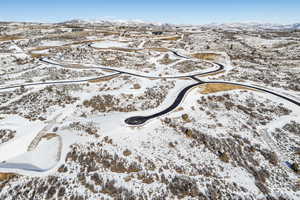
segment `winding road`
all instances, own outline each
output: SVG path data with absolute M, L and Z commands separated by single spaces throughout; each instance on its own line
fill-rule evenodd
M 44 85 L 69 84 L 81 83 L 86 82 L 110 78 L 110 79 L 118 77 L 121 75 L 126 75 L 150 79 L 174 79 L 187 78 L 196 82 L 187 86 L 179 92 L 173 103 L 165 109 L 153 114 L 144 116 L 133 116 L 128 118 L 124 120 L 125 124 L 129 126 L 139 126 L 143 125 L 150 120 L 157 118 L 170 112 L 176 109 L 182 102 L 187 93 L 194 88 L 204 84 L 227 84 L 241 86 L 263 92 L 268 93 L 283 99 L 300 107 L 300 102 L 293 98 L 261 87 L 250 85 L 238 83 L 223 81 L 209 81 L 201 80 L 201 76 L 208 75 L 213 75 L 218 72 L 224 72 L 227 67 L 219 63 L 212 62 L 201 60 L 212 65 L 213 69 L 204 72 L 203 71 L 195 71 L 190 73 L 182 74 L 171 76 L 148 76 L 147 74 L 137 73 L 129 71 L 117 69 L 111 67 L 95 66 L 97 65 L 89 66 L 85 66 L 79 69 L 87 69 L 104 70 L 112 72 L 107 75 L 100 76 L 92 78 L 88 78 L 80 80 L 61 80 L 44 82 L 30 83 L 17 85 L 13 85 L 2 87 L 0 87 L 0 92 L 2 91 L 24 87 Z M 2 169 L 6 168 L 23 173 L 28 171 L 32 172 L 36 172 L 37 174 L 41 174 L 49 170 L 54 166 L 52 166 L 48 169 L 43 169 L 34 167 L 29 164 L 25 164 L 20 166 L 19 164 L 16 165 L 12 163 L 5 163 L 0 166 Z M 39 61 L 46 64 L 64 68 L 68 68 L 67 64 L 63 64 L 50 59 L 40 58 Z M 37 145 L 43 134 L 48 132 L 48 128 L 47 130 L 36 136 L 29 146 L 33 146 L 33 150 Z M 173 50 L 168 51 L 172 53 L 177 57 L 183 59 L 190 60 L 194 59 L 200 62 L 200 61 L 194 58 L 179 54 L 179 53 Z M 59 139 L 59 148 L 57 162 L 60 160 L 61 154 L 60 156 L 62 143 L 60 136 Z M 91 47 L 90 43 L 88 46 Z
M 178 95 L 173 103 L 167 108 L 166 109 L 154 114 L 147 116 L 137 116 L 131 117 L 126 119 L 125 122 L 129 125 L 135 126 L 144 124 L 145 123 L 149 120 L 166 114 L 177 108 L 180 104 L 188 91 L 193 88 L 200 85 L 205 84 L 221 84 L 219 83 L 225 84 L 236 85 L 265 92 L 276 96 L 284 99 L 298 106 L 300 106 L 300 102 L 297 101 L 286 96 L 276 93 L 272 91 L 261 88 L 254 86 L 237 83 L 228 82 L 222 81 L 202 81 L 198 79 L 198 83 L 190 85 L 183 89 Z
M 128 71 L 124 71 L 109 67 L 85 67 L 81 69 L 88 69 L 107 70 L 113 72 L 112 74 L 87 79 L 79 80 L 71 80 L 55 81 L 45 82 L 31 83 L 13 86 L 4 87 L 0 88 L 0 92 L 2 90 L 13 89 L 21 87 L 32 86 L 45 85 L 66 84 L 79 83 L 107 78 L 113 78 L 119 75 L 124 74 L 137 77 L 151 79 L 169 79 L 188 78 L 197 82 L 186 87 L 181 91 L 179 93 L 173 103 L 168 107 L 166 109 L 154 114 L 146 116 L 135 116 L 125 119 L 125 124 L 132 126 L 137 126 L 142 125 L 149 120 L 166 114 L 177 108 L 180 104 L 189 90 L 197 86 L 204 84 L 221 84 L 228 84 L 241 86 L 271 94 L 284 99 L 300 107 L 300 102 L 296 101 L 296 100 L 281 94 L 262 88 L 250 85 L 243 84 L 223 81 L 203 81 L 197 77 L 200 76 L 212 74 L 217 72 L 221 72 L 225 70 L 225 66 L 219 63 L 211 62 L 202 60 L 211 64 L 217 68 L 206 72 L 200 71 L 185 75 L 169 76 L 150 76 L 142 74 L 134 73 Z M 40 62 L 65 68 L 66 65 L 58 63 L 54 61 L 48 59 L 40 58 Z M 177 52 L 173 50 L 168 50 L 176 56 L 180 58 L 187 59 L 193 59 L 193 58 L 181 55 Z M 87 46 L 91 47 L 91 43 Z

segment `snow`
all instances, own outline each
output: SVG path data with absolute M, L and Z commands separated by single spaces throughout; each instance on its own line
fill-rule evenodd
M 42 122 L 28 122 L 30 121 L 19 116 L 11 115 L 0 121 L 0 125 L 2 129 L 8 129 L 15 130 L 16 134 L 15 138 L 7 142 L 0 145 L 0 162 L 3 161 L 9 160 L 11 158 L 26 152 L 29 145 L 35 137 L 38 132 L 44 127 L 44 123 Z
M 55 166 L 60 158 L 61 145 L 61 138 L 57 136 L 56 137 L 49 139 L 42 139 L 36 148 L 32 151 L 26 152 L 13 158 L 8 160 L 4 163 L 0 163 L 0 169 L 1 171 L 12 172 L 12 171 L 17 173 L 24 172 L 23 173 L 27 171 L 40 172 L 48 170 Z
M 129 46 L 127 45 L 129 44 L 115 41 L 104 41 L 102 42 L 96 42 L 91 45 L 92 47 L 99 48 L 110 48 L 117 47 L 124 48 Z
M 235 167 L 235 168 L 224 165 L 224 167 L 228 168 L 230 169 L 223 170 L 226 172 L 221 173 L 221 176 L 226 179 L 229 179 L 230 182 L 233 182 L 241 186 L 242 186 L 253 193 L 257 193 L 256 194 L 260 193 L 259 189 L 258 189 L 254 183 L 255 183 L 255 178 L 254 180 L 253 176 L 249 176 L 249 175 L 245 169 L 239 167 Z
M 54 41 L 48 40 L 50 41 L 42 41 L 40 44 L 40 46 L 48 46 L 46 47 L 50 46 L 48 47 L 61 46 L 67 44 L 68 44 L 68 42 L 62 41 Z
M 72 144 L 84 146 L 76 150 L 79 155 L 83 151 L 91 152 L 96 150 L 107 151 L 111 156 L 123 158 L 124 149 L 128 149 L 132 152 L 131 156 L 126 157 L 126 161 L 133 161 L 140 157 L 142 163 L 148 159 L 155 162 L 156 169 L 150 172 L 159 176 L 164 175 L 168 178 L 182 175 L 199 180 L 196 185 L 206 193 L 205 184 L 209 184 L 216 179 L 229 184 L 233 188 L 225 188 L 230 192 L 235 192 L 236 186 L 246 188 L 248 192 L 238 191 L 239 195 L 244 196 L 250 194 L 257 198 L 264 196 L 256 185 L 257 179 L 247 169 L 235 164 L 235 160 L 225 163 L 219 159 L 218 154 L 205 143 L 186 136 L 180 128 L 186 128 L 195 130 L 213 140 L 221 140 L 232 139 L 233 134 L 250 142 L 242 142 L 244 149 L 249 146 L 259 146 L 260 150 L 272 150 L 278 154 L 281 166 L 272 166 L 257 150 L 253 157 L 259 164 L 256 170 L 263 168 L 270 170 L 277 180 L 268 179 L 266 183 L 272 195 L 278 185 L 283 194 L 291 194 L 290 188 L 281 186 L 279 182 L 286 176 L 289 181 L 296 180 L 296 175 L 292 176 L 290 171 L 281 163 L 285 160 L 289 160 L 281 152 L 270 132 L 285 125 L 292 120 L 299 122 L 300 111 L 299 107 L 273 95 L 253 90 L 246 92 L 239 90 L 220 92 L 209 95 L 202 95 L 200 86 L 190 89 L 177 109 L 160 117 L 150 120 L 141 126 L 129 126 L 123 121 L 129 117 L 136 116 L 146 116 L 160 112 L 170 106 L 182 89 L 197 82 L 189 78 L 184 80 L 177 77 L 193 75 L 217 69 L 216 64 L 204 70 L 195 70 L 184 74 L 179 72 L 174 65 L 187 60 L 203 62 L 196 59 L 190 58 L 186 59 L 176 56 L 171 52 L 156 52 L 144 49 L 151 37 L 139 39 L 135 38 L 132 42 L 121 42 L 124 38 L 114 35 L 105 37 L 105 41 L 97 42 L 90 45 L 96 48 L 127 48 L 132 45 L 141 50 L 123 58 L 129 59 L 128 65 L 114 67 L 98 65 L 97 61 L 85 63 L 84 57 L 97 56 L 98 50 L 89 48 L 87 44 L 81 46 L 77 49 L 73 48 L 71 53 L 65 57 L 63 53 L 57 53 L 57 57 L 44 59 L 55 64 L 62 63 L 62 66 L 54 66 L 50 63 L 43 64 L 42 67 L 62 67 L 69 71 L 91 70 L 93 76 L 97 69 L 104 74 L 114 74 L 113 70 L 119 70 L 133 75 L 123 74 L 113 79 L 100 82 L 86 83 L 78 85 L 72 89 L 65 87 L 69 96 L 78 98 L 74 103 L 59 105 L 51 105 L 38 115 L 42 116 L 46 121 L 30 121 L 20 116 L 0 114 L 0 129 L 10 129 L 16 132 L 15 137 L 7 142 L 0 144 L 0 171 L 15 173 L 28 176 L 48 176 L 54 174 L 70 183 L 68 178 L 77 177 L 80 170 L 81 163 L 67 163 L 66 158 Z M 229 109 L 225 108 L 221 100 L 207 102 L 209 98 L 224 96 L 229 93 L 229 101 L 235 105 L 243 105 L 252 100 L 256 106 L 262 105 L 272 109 L 279 105 L 293 111 L 288 115 L 280 117 L 278 113 L 270 113 L 268 124 L 259 126 L 259 120 L 251 118 L 237 108 Z M 193 39 L 186 46 L 185 50 L 178 48 L 180 42 L 187 42 L 183 40 L 179 41 L 164 41 L 160 43 L 165 47 L 184 55 L 201 52 L 222 54 L 221 58 L 215 62 L 225 64 L 225 73 L 207 77 L 198 78 L 207 81 L 218 78 L 224 78 L 232 68 L 229 56 L 223 51 L 223 47 L 218 48 L 212 47 L 210 52 L 193 47 Z M 130 188 L 137 193 L 140 188 L 146 192 L 157 190 L 167 186 L 159 181 L 146 185 L 134 177 L 132 181 L 125 182 L 126 173 L 115 173 L 104 168 L 94 173 L 104 177 L 116 180 L 115 184 Z M 92 98 L 97 95 L 111 95 L 119 100 L 116 106 L 134 106 L 135 112 L 118 111 L 101 112 L 84 105 L 83 102 Z M 10 65 L 12 61 L 8 65 L 0 64 L 4 75 L 8 67 L 17 68 L 8 79 L 3 79 L 0 89 L 13 84 L 23 84 L 25 80 L 18 77 L 27 69 L 38 69 L 25 66 Z M 237 38 L 245 41 L 256 48 L 267 47 L 282 43 L 282 39 L 268 40 L 252 36 L 242 36 Z M 28 94 L 37 92 L 45 86 L 28 86 L 26 92 L 6 97 L 2 106 L 10 106 Z M 12 45 L 12 49 L 17 51 L 13 54 L 0 54 L 6 62 L 6 55 L 27 58 L 26 52 L 16 45 Z M 74 128 L 69 125 L 77 122 L 83 125 L 89 125 L 97 130 L 97 134 L 91 134 L 84 128 Z M 298 93 L 278 88 L 270 89 L 296 100 Z M 209 177 L 201 174 L 191 175 L 194 171 L 202 168 L 211 167 L 213 175 Z M 45 46 L 60 46 L 68 43 L 63 41 L 53 41 L 45 40 L 39 44 Z M 131 67 L 130 65 L 138 64 L 138 54 L 153 67 Z M 148 95 L 148 89 L 164 90 L 166 86 L 167 92 L 156 98 L 156 93 Z M 75 167 L 66 173 L 56 173 L 58 168 L 64 164 L 69 168 Z M 169 64 L 161 64 L 160 61 L 165 55 L 176 62 Z M 16 111 L 25 115 L 30 110 L 16 107 Z M 174 171 L 174 166 L 188 170 L 182 174 Z M 182 119 L 182 114 L 188 114 L 192 122 L 187 122 Z M 43 137 L 54 130 L 54 126 L 56 131 L 55 136 L 51 138 Z M 162 120 L 167 118 L 176 123 L 175 127 Z M 84 40 L 97 40 L 100 36 L 88 36 Z M 138 74 L 158 79 L 153 80 L 146 78 L 138 77 L 132 74 Z M 274 175 L 272 169 L 285 171 L 283 176 L 279 173 Z M 202 96 L 206 100 L 208 108 L 201 105 Z M 72 77 L 73 81 L 89 77 L 81 76 Z M 251 123 L 251 119 L 257 120 L 255 131 Z M 254 86 L 255 82 L 245 81 L 245 85 Z M 114 142 L 104 144 L 106 136 Z M 76 68 L 67 65 L 78 61 Z M 32 81 L 42 84 L 42 80 L 33 78 Z M 34 53 L 48 53 L 48 50 L 41 50 Z M 60 84 L 49 80 L 45 84 Z M 214 39 L 209 36 L 207 41 L 213 43 Z M 218 150 L 218 144 L 226 146 L 222 143 L 216 143 L 214 147 Z M 170 142 L 176 142 L 176 146 L 170 147 Z M 83 186 L 78 186 L 79 190 L 84 193 Z M 129 175 L 137 176 L 148 171 Z M 138 89 L 134 89 L 133 84 L 139 84 Z M 94 147 L 89 143 L 101 143 Z M 237 74 L 241 72 L 240 68 L 236 67 Z M 119 51 L 114 52 L 118 58 Z M 61 86 L 53 86 L 54 90 L 58 88 Z M 265 117 L 266 113 L 258 113 Z M 104 72 L 105 68 L 112 71 Z M 39 79 L 45 74 L 40 73 Z M 45 95 L 45 99 L 52 96 Z M 171 167 L 167 171 L 164 167 Z M 28 104 L 32 103 L 29 98 Z
M 73 23 L 92 24 L 101 24 L 120 25 L 135 25 L 139 26 L 148 25 L 152 25 L 161 26 L 165 24 L 161 22 L 150 22 L 138 19 L 125 20 L 123 19 L 117 19 L 110 17 L 101 17 L 103 18 L 91 19 L 75 19 L 64 22 L 65 23 Z
M 49 53 L 49 49 L 46 49 L 42 50 L 35 50 L 31 51 L 31 53 L 36 54 L 48 54 Z
M 284 24 L 276 23 L 257 22 L 234 22 L 230 23 L 222 23 L 224 24 L 213 23 L 205 25 L 202 26 L 207 27 L 216 27 L 220 28 L 221 27 L 225 29 L 232 30 L 236 29 L 241 30 L 241 29 L 258 30 L 262 30 L 271 29 L 275 30 L 292 29 L 299 29 L 300 27 L 299 23 Z

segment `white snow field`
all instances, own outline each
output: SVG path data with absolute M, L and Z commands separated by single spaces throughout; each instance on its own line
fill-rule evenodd
M 128 47 L 128 44 L 126 43 L 114 41 L 103 41 L 99 42 L 96 42 L 91 45 L 92 47 L 99 48 L 110 48 L 117 47 L 124 48 Z
M 54 167 L 55 167 L 59 160 L 60 160 L 62 144 L 61 138 L 59 135 L 49 139 L 43 137 L 36 148 L 31 151 L 26 152 L 17 156 L 7 160 L 3 163 L 0 164 L 0 170 L 4 172 L 12 172 L 27 175 L 33 176 L 34 175 L 38 175 L 44 172 L 48 172 L 46 174 Z

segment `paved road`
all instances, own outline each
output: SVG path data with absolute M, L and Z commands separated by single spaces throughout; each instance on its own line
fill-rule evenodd
M 269 90 L 262 88 L 261 88 L 254 86 L 237 83 L 228 82 L 222 81 L 200 81 L 202 80 L 195 78 L 197 77 L 191 77 L 195 79 L 194 80 L 198 81 L 198 83 L 190 85 L 183 89 L 178 95 L 173 103 L 167 108 L 166 109 L 154 114 L 146 116 L 134 116 L 126 119 L 125 122 L 126 124 L 134 126 L 141 125 L 145 123 L 149 120 L 161 116 L 170 112 L 178 107 L 186 94 L 189 90 L 196 86 L 198 86 L 202 84 L 219 84 L 221 83 L 241 86 L 249 88 L 254 89 L 268 93 L 284 99 L 298 106 L 300 106 L 300 102 L 288 97 Z
M 222 65 L 218 63 L 211 63 L 215 66 L 217 66 L 217 69 L 211 71 L 205 72 L 198 72 L 191 74 L 187 75 L 169 76 L 152 76 L 142 75 L 130 72 L 119 70 L 114 68 L 104 67 L 87 67 L 87 69 L 97 69 L 113 71 L 119 73 L 121 73 L 133 76 L 144 78 L 163 79 L 167 78 L 171 79 L 184 78 L 190 78 L 196 76 L 201 76 L 222 71 L 225 67 Z M 41 59 L 39 60 L 48 64 L 57 65 L 55 66 L 66 67 L 63 65 L 58 63 L 52 62 L 49 60 Z
M 237 85 L 254 89 L 268 93 L 284 99 L 299 106 L 300 106 L 300 102 L 288 97 L 266 89 L 254 86 L 237 83 L 228 82 L 222 81 L 203 81 L 196 77 L 199 76 L 208 75 L 214 73 L 219 72 L 224 70 L 224 65 L 217 63 L 207 62 L 219 67 L 216 69 L 211 71 L 205 72 L 197 72 L 193 74 L 186 75 L 170 76 L 149 76 L 145 75 L 137 74 L 116 69 L 107 67 L 88 67 L 85 69 L 96 69 L 107 70 L 115 72 L 109 75 L 94 78 L 79 80 L 73 80 L 57 81 L 34 83 L 24 84 L 16 86 L 12 86 L 4 87 L 0 88 L 0 90 L 12 89 L 24 86 L 50 85 L 57 84 L 65 84 L 78 83 L 96 80 L 102 78 L 106 78 L 113 77 L 117 75 L 125 74 L 138 77 L 145 78 L 161 79 L 166 78 L 174 79 L 181 78 L 190 78 L 196 81 L 197 83 L 188 86 L 181 91 L 176 98 L 172 104 L 166 109 L 154 114 L 147 116 L 134 116 L 126 119 L 125 122 L 126 124 L 134 126 L 143 124 L 149 120 L 163 115 L 168 113 L 177 108 L 182 101 L 187 92 L 192 88 L 199 85 L 209 83 L 209 84 L 220 83 L 228 84 Z M 40 61 L 48 64 L 55 65 L 61 67 L 66 67 L 65 65 L 41 58 Z M 181 55 L 175 51 L 170 50 L 175 56 L 186 59 L 193 59 L 186 56 Z
M 100 76 L 95 78 L 84 79 L 82 80 L 70 80 L 56 81 L 42 82 L 34 83 L 30 83 L 18 85 L 13 86 L 1 87 L 0 90 L 14 89 L 22 87 L 30 86 L 47 85 L 67 84 L 78 83 L 86 82 L 96 80 L 103 78 L 108 78 L 113 77 L 121 73 L 116 73 L 108 75 L 104 76 Z
M 239 83 L 228 82 L 224 81 L 209 81 L 204 83 L 211 83 L 209 84 L 217 83 L 221 83 L 235 85 L 241 86 L 249 88 L 254 89 L 268 93 L 284 99 L 298 106 L 300 106 L 300 102 L 297 101 L 293 99 L 278 93 L 274 92 L 273 91 L 258 87 L 250 85 L 243 84 Z
M 155 118 L 161 116 L 170 112 L 176 108 L 178 107 L 178 106 L 181 102 L 187 92 L 192 88 L 199 85 L 204 84 L 203 82 L 198 82 L 200 83 L 193 84 L 188 86 L 181 91 L 176 98 L 172 105 L 167 108 L 164 110 L 159 112 L 152 115 L 146 116 L 136 116 L 128 118 L 125 121 L 126 124 L 131 125 L 139 125 L 143 124 L 149 120 L 153 118 Z

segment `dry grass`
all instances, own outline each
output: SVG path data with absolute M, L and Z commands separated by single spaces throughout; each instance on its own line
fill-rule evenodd
M 184 110 L 184 108 L 180 106 L 180 107 L 177 108 L 173 111 L 175 112 L 179 112 Z
M 231 84 L 219 83 L 210 83 L 199 86 L 204 89 L 199 92 L 202 94 L 209 94 L 218 92 L 234 90 L 253 90 L 246 87 Z
M 100 78 L 92 80 L 89 80 L 90 83 L 96 83 L 108 81 L 113 79 L 121 75 L 119 74 L 114 75 L 109 77 Z
M 183 80 L 190 80 L 190 78 L 188 77 L 181 77 L 178 79 Z
M 172 37 L 168 37 L 158 38 L 156 39 L 167 41 L 175 41 L 181 39 L 181 36 L 174 36 Z
M 154 78 L 147 78 L 150 80 L 158 80 L 162 78 L 160 78 L 152 77 Z
M 132 89 L 140 89 L 141 88 L 140 84 L 136 83 L 137 84 L 134 84 Z
M 1 36 L 0 39 L 0 41 L 4 41 L 15 40 L 24 39 L 22 37 L 18 36 Z
M 8 180 L 15 176 L 15 174 L 11 173 L 0 173 L 0 181 L 3 181 Z
M 215 60 L 220 56 L 221 56 L 220 54 L 212 53 L 194 53 L 196 54 L 192 54 L 192 57 L 199 59 L 205 60 L 209 60 L 211 61 Z
M 57 34 L 50 34 L 44 37 L 45 38 L 52 38 L 69 39 L 74 39 L 78 38 L 83 37 L 94 35 L 95 35 L 95 32 L 93 31 L 78 31 L 80 32 L 76 32 Z
M 32 58 L 39 58 L 51 55 L 49 54 L 42 54 L 32 53 L 30 54 Z
M 160 52 L 169 52 L 169 49 L 165 48 L 148 48 L 148 50 L 150 50 Z
M 59 136 L 57 134 L 53 133 L 49 133 L 45 135 L 41 138 L 47 138 L 45 139 L 49 140 L 53 138 Z
M 101 71 L 110 73 L 115 72 L 115 71 L 107 69 L 104 69 Z

